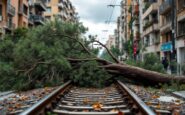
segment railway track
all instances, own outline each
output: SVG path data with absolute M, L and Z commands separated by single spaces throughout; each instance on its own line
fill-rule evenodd
M 129 89 L 122 83 L 122 82 L 118 81 L 116 83 L 109 87 L 102 89 L 95 89 L 81 88 L 73 86 L 71 82 L 68 82 L 63 85 L 46 97 L 35 104 L 30 108 L 21 113 L 21 115 L 35 115 L 39 114 L 48 115 L 56 114 L 61 115 L 116 115 L 120 114 L 121 115 L 125 114 L 132 115 L 155 115 L 155 113 L 139 98 Z

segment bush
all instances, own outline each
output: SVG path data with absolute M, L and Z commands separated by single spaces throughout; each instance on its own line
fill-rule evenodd
M 158 85 L 162 87 L 161 88 L 165 91 L 170 92 L 181 91 L 185 90 L 185 84 L 180 84 L 179 82 L 175 82 L 173 81 L 169 84 L 160 84 Z
M 71 76 L 71 80 L 76 84 L 79 86 L 84 87 L 91 87 L 102 88 L 111 77 L 105 70 L 98 67 L 98 63 L 95 61 L 88 61 L 90 62 L 85 62 L 81 63 L 80 68 L 78 69 L 73 70 L 70 76 Z
M 177 73 L 177 62 L 175 61 L 171 61 L 170 66 L 172 74 L 173 73 Z
M 163 73 L 165 72 L 163 66 L 160 61 L 161 60 L 157 57 L 158 56 L 152 53 L 150 54 L 146 54 L 143 62 L 139 61 L 131 60 L 127 60 L 126 63 L 130 65 L 139 67 L 149 70 L 158 72 Z
M 182 66 L 182 74 L 185 75 L 185 64 L 183 65 Z

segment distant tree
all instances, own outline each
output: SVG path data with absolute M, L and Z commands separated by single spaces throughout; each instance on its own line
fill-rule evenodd
M 106 50 L 104 50 L 100 57 L 106 60 L 108 60 L 114 62 L 115 62 Z M 113 54 L 116 58 L 117 57 L 121 55 L 121 53 L 119 49 L 113 46 L 112 46 L 110 50 Z

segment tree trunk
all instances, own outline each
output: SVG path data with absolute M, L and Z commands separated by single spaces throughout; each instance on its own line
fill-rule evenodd
M 122 75 L 127 78 L 136 80 L 141 82 L 156 83 L 154 84 L 159 83 L 169 83 L 173 80 L 178 82 L 181 83 L 185 83 L 185 76 L 180 77 L 174 76 L 169 75 L 156 72 L 148 70 L 143 69 L 141 68 L 128 65 L 124 64 L 125 65 L 115 64 L 109 64 L 111 65 L 103 66 L 101 66 L 109 71 L 112 70 L 110 71 L 116 71 L 115 74 L 119 74 L 118 73 Z M 112 72 L 113 75 L 114 72 Z
M 143 83 L 152 84 L 167 83 L 171 83 L 172 80 L 176 81 L 180 83 L 185 83 L 185 76 L 180 77 L 164 74 L 148 70 L 143 69 L 138 67 L 132 66 L 126 64 L 118 63 L 112 63 L 108 61 L 99 58 L 85 59 L 76 59 L 68 58 L 68 60 L 72 63 L 76 63 L 84 61 L 90 61 L 95 60 L 100 63 L 101 66 L 99 67 L 104 68 L 111 74 L 121 75 L 126 78 Z

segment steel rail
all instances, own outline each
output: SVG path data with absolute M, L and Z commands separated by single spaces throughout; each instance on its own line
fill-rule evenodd
M 47 112 L 48 111 L 60 113 L 67 114 L 75 115 L 80 114 L 89 114 L 87 115 L 94 114 L 102 114 L 102 115 L 106 113 L 107 115 L 112 114 L 117 114 L 114 112 L 107 112 L 109 113 L 103 112 L 76 112 L 72 111 L 72 110 L 77 109 L 92 109 L 92 107 L 87 107 L 83 106 L 79 107 L 80 106 L 61 105 L 58 107 L 66 108 L 67 110 L 71 110 L 71 111 L 66 112 L 62 110 L 57 110 L 53 108 L 53 104 L 56 104 L 58 100 L 62 99 L 61 98 L 61 95 L 65 96 L 65 92 L 69 92 L 67 93 L 71 92 L 69 91 L 72 86 L 72 82 L 70 81 L 61 86 L 46 97 L 35 104 L 33 106 L 22 113 L 19 115 L 36 115 L 41 114 L 41 115 Z M 137 114 L 148 115 L 155 115 L 155 114 L 142 100 L 125 85 L 120 81 L 117 81 L 116 84 L 120 90 L 120 94 L 123 94 L 125 97 L 122 98 L 128 98 L 130 105 L 128 103 L 128 106 L 132 106 L 126 109 L 127 105 L 120 104 L 120 111 L 121 111 L 126 114 L 126 113 L 133 112 Z M 110 109 L 115 107 L 113 106 L 106 106 L 102 108 Z M 102 93 L 97 93 L 97 95 L 100 95 Z M 122 111 L 121 108 L 124 108 Z M 114 105 L 117 106 L 119 105 Z M 137 111 L 134 111 L 135 110 Z
M 54 99 L 59 95 L 64 92 L 68 89 L 69 89 L 72 83 L 73 82 L 69 81 L 68 82 L 64 84 L 50 94 L 41 100 L 37 103 L 32 106 L 32 107 L 27 109 L 27 110 L 20 114 L 21 115 L 37 115 L 39 112 L 44 111 L 46 111 L 42 109 L 46 109 L 48 105 L 49 104 L 54 101 L 52 100 Z
M 154 113 L 154 111 L 149 108 L 138 96 L 134 93 L 125 85 L 120 81 L 118 79 L 117 83 L 120 85 L 120 89 L 121 88 L 125 91 L 127 91 L 125 92 L 129 95 L 130 99 L 131 97 L 133 101 L 134 99 L 134 101 L 137 105 L 137 106 L 141 107 L 139 109 L 143 112 L 141 113 L 145 113 L 145 115 L 156 115 L 156 113 Z

